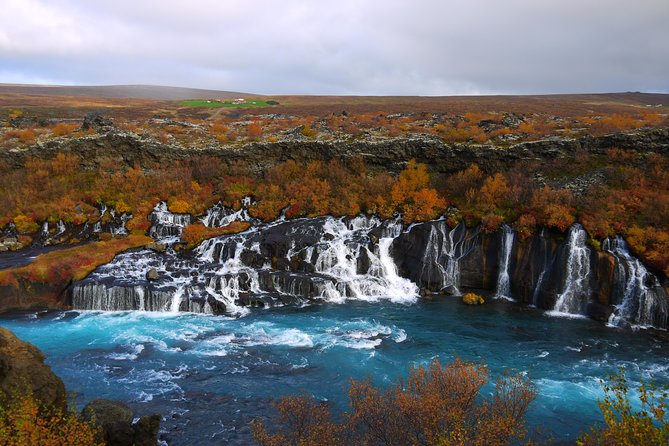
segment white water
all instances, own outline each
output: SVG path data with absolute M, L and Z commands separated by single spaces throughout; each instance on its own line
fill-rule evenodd
M 394 302 L 412 303 L 417 299 L 419 290 L 417 286 L 409 280 L 399 277 L 390 253 L 390 246 L 394 238 L 392 236 L 380 238 L 377 244 L 370 250 L 365 242 L 369 242 L 366 233 L 382 223 L 377 219 L 358 217 L 349 222 L 348 226 L 342 221 L 329 217 L 323 226 L 324 234 L 316 248 L 317 258 L 314 265 L 317 272 L 335 279 L 336 286 L 326 282 L 322 285 L 320 296 L 324 299 L 333 302 L 344 302 L 347 298 L 370 301 L 386 298 Z M 364 250 L 369 262 L 369 267 L 364 271 L 358 272 L 358 261 Z M 397 222 L 391 222 L 384 232 L 394 235 L 400 233 L 401 225 Z
M 557 298 L 552 314 L 557 315 L 569 315 L 573 316 L 584 315 L 590 293 L 590 289 L 588 283 L 591 270 L 590 259 L 590 251 L 586 245 L 587 237 L 587 232 L 579 225 L 577 224 L 572 226 L 569 232 L 567 244 L 568 256 L 566 270 L 567 271 L 563 291 Z
M 544 254 L 542 269 L 537 279 L 535 287 L 533 291 L 532 300 L 532 305 L 537 308 L 539 304 L 539 296 L 545 277 L 545 276 L 551 265 L 550 252 L 549 254 L 548 244 L 544 234 L 544 229 L 542 229 L 539 240 L 540 240 Z
M 667 310 L 667 294 L 659 284 L 657 277 L 650 273 L 640 261 L 631 255 L 624 240 L 620 236 L 613 239 L 606 239 L 603 244 L 603 250 L 612 254 L 616 259 L 616 285 L 620 288 L 616 294 L 621 297 L 609 319 L 609 325 L 620 326 L 628 324 L 638 328 L 644 328 L 653 326 L 657 323 L 661 326 L 666 326 Z
M 224 206 L 220 202 L 207 210 L 204 216 L 200 220 L 206 227 L 221 227 L 226 226 L 235 221 L 251 221 L 252 219 L 248 212 L 248 208 L 252 203 L 250 197 L 246 197 L 242 201 L 240 210 L 235 211 Z
M 498 277 L 495 296 L 493 296 L 497 299 L 514 300 L 511 295 L 511 285 L 509 271 L 509 265 L 515 237 L 515 232 L 506 224 L 501 227 L 503 234 L 502 245 L 502 249 L 500 253 L 500 264 Z
M 429 281 L 433 281 L 436 275 L 440 281 L 439 290 L 448 292 L 456 295 L 461 294 L 459 289 L 460 281 L 460 260 L 470 252 L 477 237 L 477 233 L 468 238 L 463 222 L 449 231 L 445 221 L 438 221 L 431 225 L 426 248 L 422 261 L 421 277 Z
M 152 238 L 166 242 L 171 241 L 176 237 L 180 237 L 184 227 L 191 223 L 191 216 L 188 214 L 176 214 L 169 211 L 166 202 L 159 202 L 154 208 L 153 212 L 150 214 L 149 219 L 152 223 L 149 233 Z

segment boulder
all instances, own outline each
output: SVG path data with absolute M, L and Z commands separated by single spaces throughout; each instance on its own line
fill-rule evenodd
M 156 446 L 161 418 L 158 414 L 142 417 L 133 425 L 133 411 L 125 404 L 121 402 L 102 399 L 91 401 L 83 410 L 81 415 L 85 420 L 93 423 L 101 428 L 101 439 L 109 446 Z
M 165 243 L 157 242 L 152 242 L 145 246 L 149 249 L 159 253 L 163 253 L 167 251 L 167 246 Z
M 90 112 L 85 115 L 81 128 L 83 130 L 87 130 L 92 129 L 97 130 L 102 129 L 106 127 L 111 127 L 114 125 L 110 119 L 103 117 L 100 113 L 96 112 Z
M 155 281 L 159 279 L 161 277 L 160 276 L 156 268 L 150 268 L 146 273 L 146 279 L 150 281 Z
M 49 366 L 44 363 L 44 355 L 34 346 L 17 338 L 13 333 L 4 328 L 0 327 L 0 393 L 4 397 L 14 392 L 21 391 L 27 387 L 32 393 L 35 399 L 46 407 L 53 407 L 65 411 L 67 407 L 67 396 L 64 384 L 59 377 L 55 375 Z
M 485 303 L 485 302 L 484 298 L 480 295 L 473 293 L 466 293 L 462 298 L 462 302 L 467 305 L 480 305 Z

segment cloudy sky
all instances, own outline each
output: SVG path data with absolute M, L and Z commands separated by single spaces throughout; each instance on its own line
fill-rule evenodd
M 669 92 L 669 0 L 238 0 L 2 0 L 0 10 L 0 82 L 66 84 L 152 84 L 241 91 L 268 94 L 355 94 L 430 95 L 636 91 Z

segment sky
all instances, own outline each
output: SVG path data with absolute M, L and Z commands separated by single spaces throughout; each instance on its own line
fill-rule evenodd
M 237 91 L 264 94 L 404 95 L 534 94 L 636 91 L 669 93 L 669 0 L 257 0 L 2 0 L 0 8 L 0 83 L 28 83 L 80 85 L 149 84 Z

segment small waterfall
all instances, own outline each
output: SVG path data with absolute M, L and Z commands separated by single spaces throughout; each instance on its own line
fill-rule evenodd
M 545 236 L 545 230 L 542 228 L 539 238 L 541 245 L 541 250 L 543 253 L 543 258 L 542 269 L 537 279 L 535 287 L 533 291 L 532 300 L 532 306 L 539 307 L 539 297 L 541 290 L 543 284 L 547 273 L 552 266 L 552 262 L 550 256 L 550 251 L 548 245 L 548 241 Z
M 245 197 L 241 203 L 242 205 L 240 209 L 236 211 L 226 207 L 220 202 L 208 209 L 205 214 L 200 220 L 206 227 L 221 227 L 226 226 L 235 221 L 251 221 L 252 219 L 248 212 L 248 208 L 252 203 L 250 197 Z
M 584 315 L 590 294 L 590 290 L 588 282 L 591 270 L 590 259 L 590 251 L 586 245 L 587 237 L 586 231 L 579 225 L 575 224 L 570 229 L 567 242 L 568 255 L 566 267 L 566 275 L 563 291 L 557 298 L 553 311 L 554 314 Z
M 641 262 L 631 255 L 625 242 L 620 236 L 613 239 L 606 239 L 603 244 L 603 250 L 612 254 L 616 260 L 616 271 L 614 295 L 617 299 L 614 306 L 614 310 L 609 319 L 609 324 L 615 326 L 623 326 L 628 325 L 641 328 L 652 327 L 665 328 L 667 324 L 668 309 L 666 292 L 660 285 L 656 276 L 649 272 Z
M 382 237 L 370 250 L 368 232 L 380 224 L 378 219 L 372 218 L 356 217 L 346 225 L 342 220 L 328 219 L 323 226 L 324 234 L 316 247 L 317 257 L 314 264 L 316 272 L 334 278 L 338 286 L 324 285 L 322 297 L 330 301 L 342 302 L 348 298 L 373 301 L 383 297 L 395 302 L 414 302 L 418 295 L 418 287 L 409 280 L 399 277 L 390 253 L 390 246 L 394 237 Z M 397 222 L 391 222 L 386 228 L 382 228 L 382 235 L 400 233 L 401 225 Z M 362 255 L 367 258 L 368 266 L 360 272 L 358 262 Z
M 66 227 L 63 221 L 61 220 L 59 220 L 57 224 L 57 229 L 56 236 L 61 235 L 66 232 Z
M 478 231 L 468 238 L 466 228 L 462 222 L 449 231 L 445 221 L 430 222 L 428 238 L 422 261 L 421 282 L 432 282 L 436 279 L 440 282 L 438 286 L 440 291 L 446 291 L 452 294 L 461 294 L 459 289 L 460 275 L 460 260 L 471 251 L 478 236 Z
M 502 243 L 502 251 L 500 252 L 499 271 L 496 289 L 495 298 L 498 299 L 514 300 L 511 296 L 511 286 L 509 272 L 509 265 L 515 237 L 515 233 L 508 225 L 504 224 L 501 229 L 503 234 Z
M 169 211 L 166 202 L 159 202 L 154 208 L 153 212 L 148 216 L 152 224 L 149 233 L 152 238 L 166 242 L 181 236 L 183 228 L 191 223 L 191 216 L 188 214 L 176 214 Z

